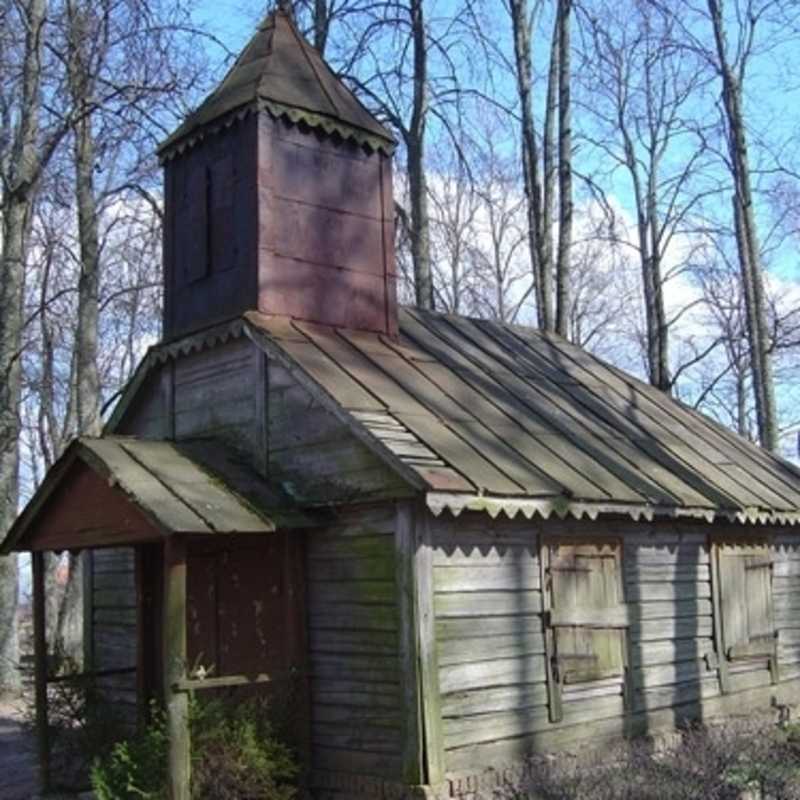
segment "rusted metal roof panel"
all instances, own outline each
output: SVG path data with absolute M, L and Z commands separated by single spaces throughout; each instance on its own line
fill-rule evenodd
M 304 40 L 287 13 L 277 10 L 266 18 L 220 84 L 159 148 L 160 157 L 167 158 L 176 147 L 201 134 L 205 128 L 235 112 L 255 108 L 264 108 L 275 117 L 286 117 L 294 123 L 300 122 L 370 147 L 390 151 L 394 143 L 392 136 L 370 113 L 334 74 L 316 50 Z
M 560 338 L 520 327 L 404 308 L 400 314 L 400 339 L 247 315 L 248 323 L 265 335 L 391 454 L 417 473 L 428 490 L 433 510 L 483 509 L 490 513 L 578 517 L 626 513 L 638 519 L 658 515 L 786 524 L 800 521 L 800 470 L 748 442 L 709 419 Z

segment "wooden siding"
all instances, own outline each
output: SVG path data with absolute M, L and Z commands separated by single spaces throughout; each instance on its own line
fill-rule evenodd
M 365 502 L 384 497 L 396 497 L 407 493 L 407 489 L 394 472 L 352 434 L 347 426 L 319 403 L 287 370 L 271 361 L 268 368 L 267 414 L 268 418 L 268 470 L 271 478 L 282 485 L 289 494 L 308 504 L 346 500 L 352 503 Z
M 714 526 L 615 523 L 563 523 L 490 520 L 476 513 L 432 519 L 435 621 L 446 767 L 450 773 L 491 765 L 531 750 L 561 748 L 587 735 L 604 720 L 619 719 L 619 735 L 624 734 L 626 707 L 638 717 L 677 708 L 702 716 L 702 704 L 722 693 L 715 649 L 709 538 Z M 548 721 L 548 691 L 538 544 L 542 533 L 548 537 L 622 538 L 625 598 L 630 625 L 626 638 L 629 669 L 625 688 L 614 678 L 561 687 L 563 718 L 557 724 Z M 800 545 L 791 534 L 775 539 L 774 600 L 780 635 L 780 679 L 800 677 L 800 625 L 795 618 L 800 607 Z M 731 694 L 771 686 L 771 675 L 766 659 L 728 665 Z
M 402 699 L 399 645 L 399 615 L 396 592 L 395 529 L 395 504 L 389 504 L 350 510 L 331 527 L 310 532 L 307 537 L 308 634 L 311 683 L 312 757 L 317 782 L 326 780 L 319 771 L 372 776 L 389 780 L 399 780 L 402 766 L 404 709 Z
M 133 670 L 129 673 L 100 678 L 98 682 L 102 700 L 122 711 L 131 722 L 135 721 L 137 710 L 137 608 L 134 549 L 130 547 L 95 550 L 91 557 L 93 572 L 91 581 L 92 603 L 92 618 L 90 628 L 92 632 L 91 655 L 93 669 L 100 672 L 111 670 Z
M 177 440 L 201 437 L 213 437 L 250 456 L 255 460 L 259 457 L 258 449 L 261 444 L 258 434 L 257 395 L 264 388 L 257 386 L 258 359 L 262 357 L 247 339 L 236 339 L 209 349 L 176 359 L 174 363 L 174 432 Z

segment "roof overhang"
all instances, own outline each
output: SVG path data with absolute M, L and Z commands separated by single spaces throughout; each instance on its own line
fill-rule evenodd
M 305 527 L 313 521 L 290 507 L 290 502 L 219 443 L 201 440 L 182 443 L 143 440 L 132 437 L 77 438 L 48 472 L 46 478 L 10 530 L 0 548 L 0 552 L 58 550 L 78 550 L 89 547 L 127 546 L 157 540 L 172 534 L 267 534 L 280 528 Z
M 446 511 L 457 517 L 464 512 L 484 512 L 494 519 L 501 515 L 511 519 L 516 517 L 548 519 L 582 519 L 595 520 L 601 516 L 626 516 L 635 521 L 643 520 L 649 522 L 656 519 L 691 520 L 712 523 L 721 521 L 751 525 L 795 525 L 800 523 L 800 512 L 782 511 L 770 511 L 756 508 L 746 509 L 723 509 L 703 507 L 685 507 L 622 503 L 601 503 L 572 500 L 568 498 L 526 498 L 491 496 L 462 493 L 428 492 L 426 496 L 426 504 L 435 516 L 439 516 Z

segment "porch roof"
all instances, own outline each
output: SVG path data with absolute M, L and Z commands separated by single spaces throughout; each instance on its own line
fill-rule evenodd
M 121 436 L 106 436 L 99 438 L 82 437 L 72 442 L 15 522 L 0 548 L 0 553 L 31 550 L 57 550 L 126 545 L 155 540 L 174 533 L 211 534 L 248 533 L 269 533 L 280 527 L 298 527 L 310 521 L 291 508 L 291 501 L 261 478 L 217 442 L 198 440 L 185 442 L 153 441 Z

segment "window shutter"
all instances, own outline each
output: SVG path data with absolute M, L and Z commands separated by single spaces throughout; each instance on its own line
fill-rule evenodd
M 776 646 L 772 588 L 772 563 L 768 546 L 723 545 L 719 550 L 719 560 L 722 630 L 725 656 L 731 660 L 774 656 Z
M 624 671 L 624 635 L 621 630 L 627 623 L 627 616 L 621 601 L 619 566 L 619 547 L 612 545 L 575 545 L 559 544 L 552 547 L 550 562 L 550 581 L 552 596 L 551 624 L 555 629 L 555 655 L 559 681 L 568 684 L 621 676 Z

